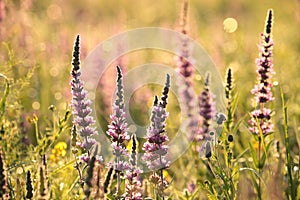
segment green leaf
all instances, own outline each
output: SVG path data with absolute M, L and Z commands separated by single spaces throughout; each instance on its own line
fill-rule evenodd
M 258 168 L 259 166 L 257 154 L 254 148 L 251 143 L 250 141 L 249 143 L 250 150 L 254 163 L 255 167 Z
M 3 97 L 1 98 L 0 105 L 0 118 L 2 117 L 5 111 L 6 104 L 6 100 L 9 94 L 10 90 L 10 85 L 8 80 L 6 76 L 0 73 L 0 77 L 3 77 L 5 80 L 5 88 Z
M 270 141 L 264 149 L 263 154 L 260 161 L 260 166 L 259 166 L 261 170 L 263 168 L 267 157 L 268 156 L 271 145 L 273 143 L 273 139 L 272 141 Z

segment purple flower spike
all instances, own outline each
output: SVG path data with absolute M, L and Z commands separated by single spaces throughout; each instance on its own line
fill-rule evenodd
M 130 140 L 130 137 L 128 133 L 128 125 L 126 121 L 124 107 L 124 92 L 123 87 L 122 74 L 121 70 L 119 66 L 117 66 L 117 71 L 118 75 L 117 80 L 117 87 L 116 98 L 115 102 L 113 106 L 113 113 L 110 117 L 112 121 L 110 125 L 108 127 L 108 131 L 106 132 L 110 137 L 112 143 L 111 145 L 113 149 L 113 154 L 117 156 L 117 157 L 129 154 L 124 144 L 124 142 Z
M 147 141 L 144 143 L 143 148 L 145 154 L 143 158 L 146 162 L 146 164 L 150 170 L 156 170 L 161 169 L 168 168 L 170 164 L 165 158 L 168 151 L 168 146 L 164 143 L 168 141 L 168 136 L 165 134 L 166 120 L 168 116 L 168 112 L 166 110 L 167 101 L 170 84 L 170 78 L 168 74 L 160 103 L 156 95 L 152 110 L 151 123 L 150 127 L 148 128 L 147 135 Z
M 190 55 L 191 54 L 187 36 L 187 28 L 188 8 L 188 1 L 186 0 L 183 3 L 182 13 L 180 25 L 181 25 L 181 32 L 183 35 L 181 39 L 181 46 L 180 55 L 176 57 L 177 67 L 178 72 L 184 77 L 186 78 L 190 78 L 194 74 L 194 70 L 193 66 L 188 60 L 188 59 L 191 60 Z
M 78 145 L 85 149 L 89 152 L 92 147 L 96 142 L 92 136 L 97 135 L 98 133 L 93 126 L 95 123 L 95 121 L 91 115 L 92 109 L 90 108 L 91 102 L 87 97 L 88 94 L 86 90 L 84 90 L 84 82 L 80 78 L 81 74 L 80 69 L 80 45 L 79 41 L 80 39 L 79 35 L 77 35 L 73 53 L 72 69 L 71 73 L 72 77 L 71 83 L 72 95 L 72 103 L 71 103 L 73 111 L 72 111 L 74 118 L 73 122 L 78 128 L 81 137 L 83 141 L 78 143 Z M 84 160 L 88 160 L 86 155 Z
M 270 10 L 268 15 L 266 28 L 264 33 L 261 34 L 261 41 L 259 47 L 259 52 L 260 50 L 259 56 L 261 57 L 256 60 L 258 77 L 258 83 L 257 83 L 252 91 L 253 94 L 255 94 L 255 99 L 258 104 L 261 103 L 266 103 L 271 101 L 275 99 L 274 98 L 271 91 L 272 87 L 271 79 L 273 74 L 274 74 L 273 67 L 273 62 L 272 58 L 273 52 L 273 45 L 274 45 L 273 41 L 271 37 L 272 17 L 272 10 Z
M 137 152 L 136 154 L 137 145 L 134 135 L 132 138 L 133 145 L 132 143 L 132 150 L 130 158 L 130 169 L 126 171 L 126 177 L 127 181 L 125 187 L 125 200 L 141 200 L 142 198 L 142 190 L 143 192 L 142 185 L 142 181 L 140 175 L 142 172 L 138 166 L 137 165 Z
M 198 105 L 197 98 L 194 92 L 194 88 L 192 80 L 194 74 L 194 70 L 191 45 L 187 36 L 188 34 L 188 0 L 184 0 L 183 2 L 181 16 L 180 25 L 182 35 L 179 39 L 180 45 L 180 49 L 178 54 L 175 58 L 177 68 L 177 72 L 182 76 L 182 79 L 179 79 L 177 82 L 179 97 L 180 104 L 182 105 L 182 113 L 186 113 L 187 117 L 184 124 L 181 125 L 183 129 L 191 140 L 193 140 L 193 133 L 197 130 L 198 122 Z
M 128 125 L 126 121 L 124 107 L 124 91 L 122 74 L 121 70 L 119 66 L 117 66 L 117 86 L 116 99 L 113 106 L 113 113 L 110 117 L 112 121 L 111 122 L 111 123 L 108 127 L 107 135 L 109 135 L 111 140 L 111 145 L 113 149 L 113 153 L 116 157 L 114 163 L 112 164 L 114 168 L 117 172 L 117 194 L 119 195 L 120 191 L 120 187 L 121 181 L 120 176 L 120 172 L 128 170 L 130 167 L 128 163 L 124 160 L 121 160 L 122 157 L 128 155 L 128 152 L 124 143 L 126 141 L 130 140 L 130 137 L 128 133 Z
M 200 127 L 194 139 L 197 141 L 205 140 L 210 138 L 209 134 L 210 130 L 210 125 L 215 116 L 215 105 L 214 100 L 213 102 L 214 97 L 213 93 L 210 91 L 209 84 L 210 75 L 208 74 L 207 73 L 204 88 L 202 92 L 199 97 L 200 117 L 201 115 L 200 122 Z
M 273 67 L 273 62 L 272 58 L 273 54 L 273 46 L 274 44 L 271 35 L 272 26 L 273 18 L 273 11 L 269 10 L 268 16 L 266 22 L 265 32 L 261 34 L 261 41 L 259 47 L 259 56 L 261 57 L 256 60 L 257 67 L 258 83 L 254 87 L 251 92 L 255 95 L 255 99 L 256 103 L 260 106 L 260 109 L 254 110 L 250 115 L 252 116 L 248 123 L 252 126 L 248 129 L 254 134 L 260 135 L 260 129 L 263 135 L 267 135 L 273 132 L 273 125 L 271 121 L 271 110 L 266 108 L 265 109 L 265 104 L 274 100 L 272 92 L 272 87 L 273 87 L 271 79 L 273 74 L 275 74 Z

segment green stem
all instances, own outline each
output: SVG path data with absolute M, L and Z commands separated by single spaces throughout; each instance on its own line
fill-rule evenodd
M 284 130 L 285 138 L 286 156 L 287 167 L 288 179 L 288 193 L 291 193 L 289 194 L 288 195 L 289 199 L 293 199 L 292 200 L 296 199 L 296 194 L 293 192 L 296 191 L 295 188 L 292 172 L 292 167 L 290 147 L 289 139 L 288 126 L 287 106 L 285 105 L 284 96 L 282 90 L 281 91 L 281 97 L 283 110 L 284 118 Z
M 258 153 L 258 172 L 261 177 L 261 138 L 259 137 Z M 258 188 L 257 192 L 258 198 L 260 200 L 262 199 L 261 194 L 261 181 L 262 180 L 258 179 Z

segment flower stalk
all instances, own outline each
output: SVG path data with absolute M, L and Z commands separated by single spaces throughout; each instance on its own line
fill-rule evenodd
M 255 95 L 254 99 L 258 107 L 258 108 L 250 113 L 251 118 L 249 121 L 250 126 L 249 129 L 258 139 L 258 156 L 255 152 L 251 144 L 250 145 L 254 161 L 257 160 L 255 165 L 258 170 L 258 173 L 261 177 L 262 173 L 271 142 L 266 145 L 265 137 L 273 133 L 274 126 L 271 119 L 272 110 L 266 107 L 268 103 L 274 100 L 272 92 L 272 87 L 273 87 L 271 79 L 275 73 L 273 69 L 273 43 L 271 31 L 272 31 L 273 17 L 273 10 L 269 9 L 266 21 L 265 30 L 261 35 L 261 40 L 259 46 L 259 57 L 256 61 L 257 67 L 257 71 L 258 79 L 256 84 L 251 92 Z M 257 182 L 254 178 L 255 188 L 259 199 L 263 199 L 262 198 L 261 180 L 259 178 Z
M 157 96 L 155 96 L 154 104 L 152 110 L 151 120 L 151 124 L 147 132 L 147 137 L 146 135 L 147 141 L 143 144 L 143 149 L 145 152 L 143 158 L 147 165 L 149 169 L 153 171 L 153 175 L 151 178 L 154 185 L 159 186 L 158 191 L 164 200 L 164 190 L 167 184 L 163 176 L 163 170 L 168 168 L 170 166 L 170 162 L 166 158 L 168 151 L 169 146 L 165 144 L 169 139 L 165 132 L 166 125 L 166 121 L 168 116 L 168 112 L 166 110 L 168 94 L 170 86 L 170 76 L 167 74 L 165 85 L 163 90 L 161 100 L 159 101 Z M 159 176 L 155 171 L 159 170 Z
M 111 123 L 108 127 L 108 131 L 105 133 L 110 137 L 111 145 L 113 149 L 113 153 L 115 156 L 115 160 L 113 164 L 114 168 L 117 173 L 117 195 L 120 195 L 120 188 L 121 180 L 120 175 L 121 171 L 127 170 L 129 167 L 128 163 L 121 158 L 128 155 L 128 152 L 125 145 L 125 142 L 130 140 L 130 137 L 128 133 L 128 125 L 125 117 L 124 102 L 124 94 L 123 77 L 122 72 L 119 66 L 117 66 L 117 84 L 116 99 L 113 106 L 113 113 L 110 117 L 111 119 Z
M 90 152 L 92 147 L 96 142 L 93 136 L 97 135 L 98 133 L 93 126 L 95 122 L 94 118 L 91 116 L 92 110 L 90 107 L 91 103 L 87 96 L 88 92 L 84 88 L 84 82 L 80 78 L 81 74 L 80 69 L 80 38 L 78 34 L 75 43 L 73 53 L 72 69 L 71 73 L 72 77 L 71 83 L 72 95 L 72 105 L 73 113 L 72 111 L 74 117 L 73 124 L 76 125 L 80 135 L 83 141 L 77 143 L 77 145 L 86 150 L 87 152 L 86 154 L 82 155 L 81 159 L 87 163 L 90 158 Z

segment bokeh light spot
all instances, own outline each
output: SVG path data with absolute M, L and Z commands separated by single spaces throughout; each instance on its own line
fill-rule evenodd
M 62 94 L 60 92 L 56 92 L 54 96 L 56 100 L 60 100 L 62 98 Z
M 38 110 L 40 107 L 40 103 L 36 101 L 32 103 L 32 107 L 34 110 Z
M 236 31 L 238 27 L 238 21 L 237 23 L 236 19 L 232 18 L 226 18 L 223 22 L 223 24 L 225 32 L 232 33 Z
M 199 81 L 200 80 L 202 79 L 201 75 L 197 74 L 195 77 L 195 79 Z
M 57 68 L 56 67 L 52 67 L 49 71 L 49 72 L 52 77 L 54 77 L 58 76 L 59 72 Z
M 55 4 L 51 4 L 48 8 L 47 10 L 47 14 L 49 18 L 53 20 L 57 20 L 61 18 L 62 14 L 62 10 L 61 7 Z

